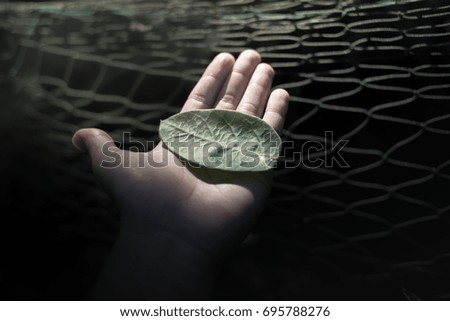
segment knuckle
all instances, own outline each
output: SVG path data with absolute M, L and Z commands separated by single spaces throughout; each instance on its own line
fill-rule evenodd
M 235 68 L 232 72 L 233 77 L 246 78 L 247 74 L 245 71 L 237 68 Z
M 228 105 L 235 106 L 236 102 L 236 97 L 234 95 L 230 94 L 226 94 L 222 97 L 221 101 L 224 105 Z
M 256 115 L 258 110 L 258 106 L 255 103 L 251 102 L 243 102 L 240 107 L 241 110 L 246 112 L 247 113 L 254 115 Z
M 193 93 L 195 94 L 191 94 L 189 97 L 190 100 L 195 102 L 198 103 L 205 104 L 207 103 L 207 99 L 205 95 L 199 94 Z
M 216 81 L 218 77 L 216 77 L 218 76 L 214 73 L 211 72 L 206 74 L 205 73 L 204 78 L 208 79 L 212 81 Z

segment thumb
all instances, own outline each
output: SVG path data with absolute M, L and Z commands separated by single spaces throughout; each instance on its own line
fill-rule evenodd
M 112 168 L 120 166 L 120 149 L 116 147 L 112 138 L 105 132 L 99 129 L 93 128 L 79 129 L 73 136 L 72 141 L 73 145 L 78 149 L 89 154 L 91 162 L 94 172 L 103 168 Z

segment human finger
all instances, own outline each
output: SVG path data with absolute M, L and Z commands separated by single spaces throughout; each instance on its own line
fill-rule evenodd
M 224 109 L 235 110 L 241 100 L 246 88 L 255 69 L 261 61 L 261 56 L 255 50 L 245 50 L 240 54 L 235 63 L 232 71 L 220 92 L 217 99 L 216 104 L 216 109 Z
M 263 115 L 265 106 L 268 98 L 274 74 L 274 69 L 269 65 L 264 63 L 260 63 L 256 68 L 251 78 L 244 94 L 236 110 L 240 112 L 260 117 Z
M 202 76 L 190 94 L 186 102 L 182 108 L 181 112 L 184 112 L 195 109 L 204 109 L 213 107 L 217 96 L 224 83 L 231 71 L 235 60 L 231 54 L 227 53 L 221 53 L 215 57 L 205 70 Z
M 284 125 L 286 114 L 288 109 L 289 99 L 289 94 L 286 90 L 282 89 L 275 89 L 271 94 L 268 100 L 267 106 L 264 113 L 263 120 L 273 127 L 280 134 Z

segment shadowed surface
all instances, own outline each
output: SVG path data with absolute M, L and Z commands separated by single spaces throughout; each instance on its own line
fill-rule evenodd
M 157 140 L 159 121 L 179 111 L 189 92 L 212 57 L 223 50 L 236 54 L 246 48 L 255 48 L 276 71 L 275 84 L 290 91 L 291 103 L 283 136 L 286 158 L 293 161 L 278 164 L 271 196 L 256 227 L 223 271 L 213 298 L 227 299 L 406 299 L 405 291 L 424 299 L 447 299 L 450 294 L 450 111 L 449 6 L 442 1 L 221 1 L 155 1 L 61 2 L 38 4 L 0 3 L 0 125 L 4 155 L 1 160 L 1 236 L 0 294 L 6 299 L 80 299 L 90 288 L 114 239 L 118 224 L 117 214 L 109 199 L 95 183 L 87 161 L 70 143 L 73 132 L 82 127 L 96 127 L 106 130 L 119 142 L 124 132 L 131 132 L 135 141 Z M 311 140 L 319 142 L 326 148 L 317 151 L 312 160 L 327 160 L 323 167 L 313 168 L 298 165 L 303 144 Z M 335 144 L 340 140 L 348 140 L 341 153 L 349 167 L 331 163 Z M 139 145 L 128 140 L 123 148 Z M 328 137 L 326 132 L 333 132 L 334 144 Z

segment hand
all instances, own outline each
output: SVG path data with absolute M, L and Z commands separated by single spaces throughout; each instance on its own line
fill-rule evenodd
M 140 244 L 153 243 L 147 250 L 158 251 L 158 244 L 168 242 L 176 247 L 182 244 L 183 252 L 190 252 L 194 265 L 201 261 L 218 260 L 246 236 L 270 190 L 272 172 L 235 173 L 205 168 L 193 168 L 184 164 L 160 142 L 152 151 L 145 153 L 137 153 L 118 149 L 109 135 L 99 129 L 81 129 L 74 134 L 73 143 L 81 150 L 87 150 L 90 156 L 94 173 L 121 209 L 121 235 L 129 244 L 136 242 Z M 181 111 L 212 108 L 233 110 L 260 117 L 280 133 L 282 129 L 290 95 L 285 90 L 277 89 L 270 93 L 274 71 L 269 65 L 262 63 L 260 55 L 252 50 L 246 50 L 235 60 L 231 54 L 220 53 L 210 64 L 188 98 Z M 130 167 L 116 166 L 112 168 L 104 165 L 112 161 L 107 155 L 115 155 L 119 160 L 129 159 Z M 177 260 L 174 253 L 169 261 Z

